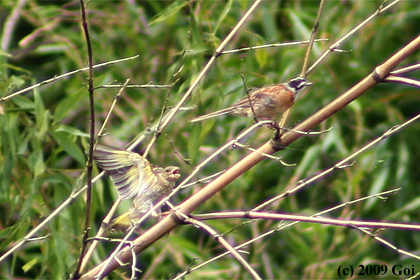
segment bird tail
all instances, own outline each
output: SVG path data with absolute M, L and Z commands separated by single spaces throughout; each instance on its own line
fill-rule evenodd
M 130 213 L 128 212 L 125 213 L 119 216 L 112 220 L 108 228 L 112 231 L 120 231 L 124 232 L 133 225 L 130 218 Z
M 230 107 L 217 111 L 194 118 L 191 120 L 189 121 L 192 122 L 197 122 L 205 120 L 211 118 L 232 113 L 233 109 L 232 107 Z
M 132 208 L 128 211 L 112 220 L 107 228 L 112 231 L 116 231 L 125 232 L 137 223 L 138 223 L 139 220 L 148 210 L 145 211 L 144 209 L 140 207 L 139 209 L 134 209 Z M 156 217 L 160 215 L 160 209 L 158 209 L 150 215 L 153 217 Z M 133 217 L 133 213 L 136 217 Z

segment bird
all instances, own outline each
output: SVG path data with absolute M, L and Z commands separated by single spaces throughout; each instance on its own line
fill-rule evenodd
M 106 171 L 110 176 L 117 190 L 119 196 L 121 200 L 130 199 L 134 197 L 133 203 L 128 212 L 114 219 L 110 224 L 127 223 L 128 220 L 134 223 L 145 213 L 149 211 L 155 203 L 168 194 L 172 190 L 175 185 L 175 181 L 180 178 L 179 167 L 173 166 L 164 167 L 154 166 L 146 159 L 139 154 L 129 151 L 110 147 L 102 145 L 97 145 L 93 153 L 93 157 L 100 167 Z
M 306 87 L 307 87 L 313 84 L 305 79 L 305 78 L 298 76 L 284 83 L 271 85 L 251 90 L 248 95 L 231 106 L 221 110 L 200 116 L 199 116 L 189 121 L 192 122 L 199 122 L 211 118 L 227 114 L 251 117 L 258 119 L 273 120 L 276 116 L 281 115 L 294 104 L 294 101 L 297 95 Z

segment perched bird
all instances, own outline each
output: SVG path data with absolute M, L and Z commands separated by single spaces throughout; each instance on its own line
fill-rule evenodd
M 134 197 L 134 201 L 128 213 L 116 218 L 112 223 L 118 223 L 124 220 L 126 224 L 128 217 L 130 222 L 134 222 L 140 218 L 142 214 L 150 210 L 154 204 L 170 192 L 175 185 L 175 181 L 180 177 L 179 171 L 179 167 L 173 166 L 169 166 L 165 168 L 152 166 L 145 158 L 136 153 L 124 150 L 109 147 L 101 145 L 97 145 L 94 151 L 93 156 L 101 168 L 111 175 L 110 176 L 116 187 L 121 200 L 129 199 Z
M 254 117 L 257 119 L 272 119 L 278 115 L 281 115 L 294 104 L 295 96 L 306 87 L 312 85 L 312 84 L 302 77 L 295 77 L 285 83 L 272 85 L 267 86 L 251 90 L 248 95 L 231 106 L 227 108 L 214 112 L 194 118 L 189 122 L 196 122 L 223 115 L 230 114 L 250 117 Z

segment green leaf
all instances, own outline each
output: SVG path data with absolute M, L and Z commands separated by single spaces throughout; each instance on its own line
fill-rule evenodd
M 65 151 L 72 157 L 80 163 L 85 165 L 85 156 L 79 146 L 70 140 L 70 135 L 67 133 L 54 131 L 52 134 L 54 138 L 62 149 Z
M 39 128 L 39 124 L 42 122 L 45 111 L 45 107 L 43 103 L 42 99 L 38 90 L 35 90 L 34 94 L 35 112 L 36 122 Z
M 311 31 L 310 28 L 308 28 L 302 20 L 300 16 L 292 10 L 289 10 L 289 14 L 290 18 L 293 23 L 294 30 L 295 30 L 297 34 L 303 38 L 309 38 L 310 36 Z
M 36 257 L 32 259 L 24 265 L 22 266 L 22 270 L 26 273 L 39 262 L 39 261 L 38 257 Z
M 74 127 L 69 126 L 62 124 L 59 124 L 55 130 L 57 132 L 63 132 L 74 135 L 74 136 L 85 137 L 89 137 L 89 134 L 82 131 Z
M 25 84 L 25 80 L 18 76 L 12 75 L 9 79 L 10 86 L 17 86 L 15 87 L 20 88 Z
M 11 54 L 4 51 L 0 49 L 0 56 L 2 56 L 9 57 L 10 58 L 14 56 L 12 55 Z
M 43 137 L 48 130 L 49 124 L 49 117 L 50 115 L 48 110 L 45 110 L 45 107 L 42 99 L 38 90 L 35 90 L 34 96 L 35 110 L 35 115 L 36 123 L 38 130 L 37 134 L 40 139 Z
M 255 56 L 260 68 L 262 68 L 266 65 L 268 57 L 268 54 L 266 49 L 257 49 L 255 52 Z
M 34 177 L 36 177 L 44 173 L 45 171 L 44 156 L 43 158 L 42 144 L 38 141 L 34 140 L 32 144 L 34 145 L 33 150 L 29 156 L 28 158 L 28 162 L 34 175 Z
M 226 17 L 231 10 L 232 5 L 233 1 L 229 0 L 227 3 L 224 7 L 222 11 L 220 12 L 220 16 L 218 18 L 216 26 L 214 30 L 213 34 L 216 33 L 219 28 L 224 21 L 225 21 Z
M 85 92 L 86 94 L 86 89 L 82 87 L 78 90 L 60 102 L 54 112 L 54 122 L 60 122 L 69 112 L 75 108 L 75 104 L 79 102 L 83 99 L 84 95 Z
M 151 25 L 164 21 L 165 21 L 176 15 L 180 15 L 180 10 L 189 4 L 188 3 L 187 1 L 176 1 L 170 5 L 160 13 L 156 16 L 157 17 L 148 24 Z
M 189 139 L 188 144 L 188 157 L 192 159 L 195 163 L 197 160 L 198 151 L 200 146 L 200 140 L 201 124 L 194 124 L 194 125 L 191 130 Z
M 373 178 L 375 178 L 372 185 L 369 190 L 369 195 L 373 195 L 379 193 L 383 191 L 386 185 L 388 178 L 390 174 L 390 169 L 389 171 L 388 165 L 384 165 L 379 172 L 374 172 L 371 174 Z M 375 199 L 371 199 L 367 201 L 365 209 L 368 210 L 373 206 L 377 204 L 379 200 Z
M 21 96 L 17 96 L 12 99 L 13 101 L 19 108 L 27 110 L 33 110 L 35 107 L 34 103 L 32 101 L 25 97 Z

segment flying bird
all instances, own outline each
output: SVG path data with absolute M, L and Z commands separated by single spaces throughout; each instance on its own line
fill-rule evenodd
M 130 222 L 136 222 L 141 216 L 152 208 L 154 204 L 168 194 L 172 190 L 175 185 L 175 181 L 180 177 L 179 171 L 179 167 L 174 166 L 162 167 L 154 166 L 147 160 L 140 155 L 136 153 L 125 150 L 113 148 L 101 145 L 97 145 L 92 156 L 103 170 L 104 169 L 110 176 L 115 185 L 120 198 L 123 200 L 134 198 L 133 204 L 127 213 L 113 220 L 112 224 L 117 224 L 121 222 L 127 223 L 128 217 Z

